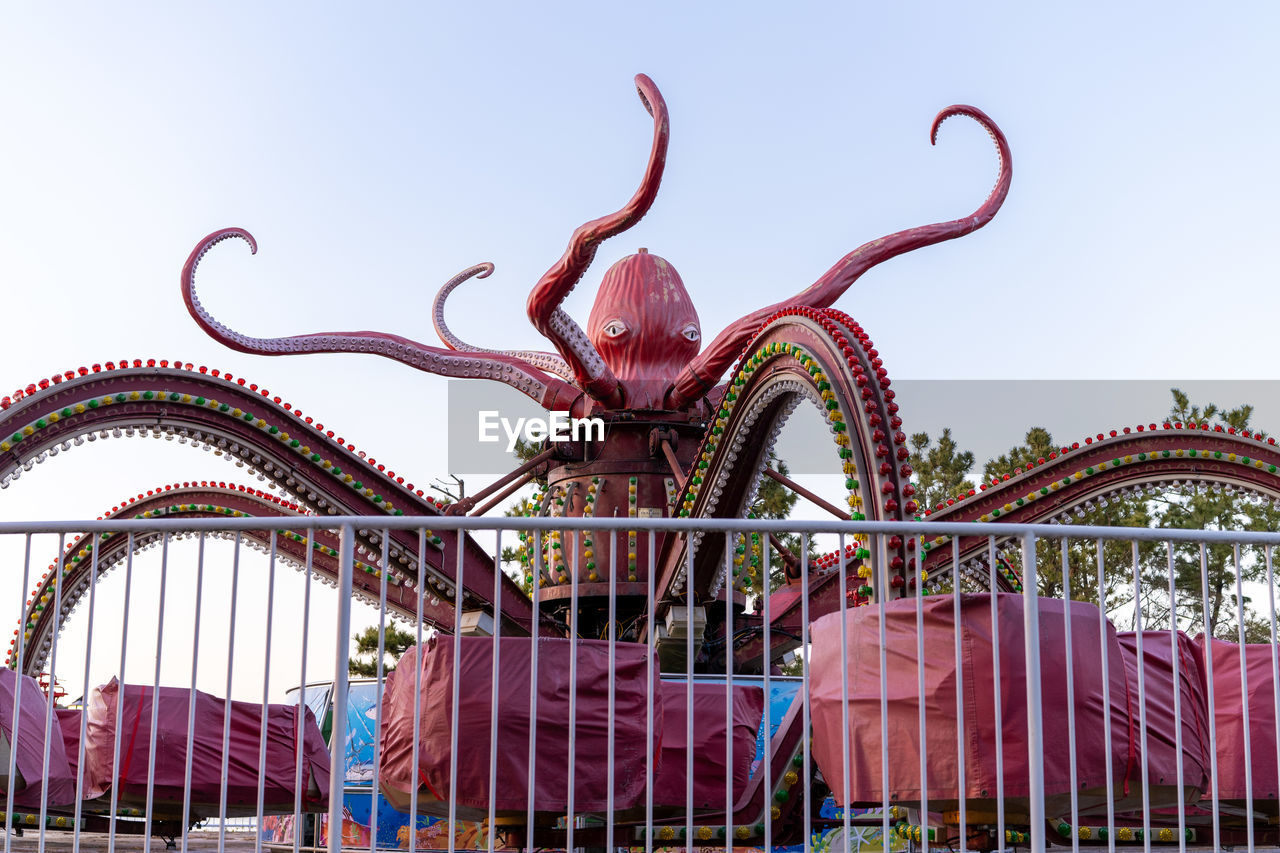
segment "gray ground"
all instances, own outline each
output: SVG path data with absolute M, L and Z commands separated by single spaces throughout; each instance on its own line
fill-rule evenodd
M 45 833 L 43 850 L 47 853 L 73 853 L 75 837 L 74 833 L 60 831 Z M 219 835 L 217 831 L 193 831 L 188 834 L 188 850 L 211 851 L 218 850 Z M 255 849 L 254 833 L 236 831 L 227 833 L 225 850 L 241 853 L 249 853 Z M 108 851 L 109 846 L 107 833 L 81 833 L 78 848 L 85 851 Z M 27 830 L 23 837 L 10 838 L 11 850 L 32 853 L 39 850 L 40 838 L 38 831 Z M 137 853 L 143 849 L 143 837 L 139 835 L 116 835 L 115 847 L 116 853 Z M 153 837 L 149 850 L 155 853 L 165 850 L 165 841 Z M 178 839 L 179 849 L 182 839 Z

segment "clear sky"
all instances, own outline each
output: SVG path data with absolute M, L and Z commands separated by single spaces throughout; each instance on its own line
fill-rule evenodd
M 957 101 L 982 107 L 1008 134 L 1015 164 L 1011 196 L 996 220 L 975 235 L 897 259 L 869 273 L 838 303 L 870 331 L 893 377 L 915 379 L 1276 379 L 1275 207 L 1280 184 L 1275 147 L 1280 76 L 1275 5 L 1065 4 L 681 4 L 112 4 L 7 5 L 0 13 L 0 393 L 79 364 L 129 357 L 182 359 L 224 368 L 268 387 L 421 483 L 444 474 L 442 380 L 372 357 L 257 358 L 230 352 L 200 333 L 181 302 L 177 274 L 193 243 L 228 224 L 250 228 L 262 247 L 253 259 L 241 245 L 221 246 L 202 269 L 202 299 L 221 320 L 251 335 L 376 328 L 433 343 L 429 305 L 439 283 L 474 262 L 494 261 L 496 273 L 455 293 L 449 317 L 460 336 L 478 345 L 540 347 L 522 311 L 530 285 L 558 258 L 574 226 L 618 207 L 635 189 L 652 133 L 630 79 L 643 70 L 661 87 L 671 110 L 671 143 L 664 187 L 645 221 L 605 246 L 567 308 L 584 320 L 601 272 L 616 259 L 644 245 L 679 268 L 709 335 L 742 314 L 804 288 L 853 246 L 895 230 L 970 213 L 991 187 L 996 163 L 987 137 L 972 123 L 949 121 L 933 149 L 927 131 L 935 111 Z M 169 443 L 132 441 L 85 447 L 46 463 L 0 495 L 0 518 L 94 517 L 122 498 L 160 483 L 236 474 L 224 462 Z M 1001 416 L 1013 442 L 1037 415 Z M 2 588 L 18 585 L 5 565 Z

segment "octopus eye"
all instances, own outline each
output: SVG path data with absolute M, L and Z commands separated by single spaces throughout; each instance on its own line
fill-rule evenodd
M 604 327 L 603 330 L 606 336 L 613 338 L 619 337 L 629 330 L 626 325 L 621 319 L 610 320 Z
M 688 340 L 692 342 L 698 342 L 700 339 L 700 330 L 695 324 L 689 324 L 682 332 L 683 336 Z

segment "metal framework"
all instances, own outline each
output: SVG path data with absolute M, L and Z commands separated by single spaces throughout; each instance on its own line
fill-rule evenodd
M 823 768 L 828 782 L 817 782 L 815 752 L 831 751 L 816 729 L 813 739 L 799 736 L 812 727 L 811 716 L 818 703 L 815 684 L 825 673 L 807 668 L 792 693 L 798 697 L 784 715 L 766 703 L 763 724 L 773 735 L 765 739 L 761 766 L 774 771 L 757 773 L 744 790 L 739 785 L 725 785 L 725 811 L 703 808 L 670 809 L 659 793 L 657 806 L 652 782 L 648 785 L 642 813 L 615 806 L 612 789 L 607 793 L 604 808 L 578 813 L 572 805 L 573 783 L 570 775 L 568 812 L 581 820 L 548 824 L 540 819 L 533 801 L 533 783 L 530 779 L 528 812 L 523 821 L 504 820 L 491 801 L 488 810 L 489 827 L 503 827 L 503 838 L 490 834 L 490 849 L 508 844 L 527 847 L 642 846 L 646 849 L 670 843 L 731 845 L 773 844 L 843 831 L 846 839 L 860 826 L 879 826 L 885 838 L 926 830 L 917 840 L 927 850 L 930 838 L 939 843 L 947 837 L 970 849 L 1003 848 L 1005 842 L 1042 849 L 1047 841 L 1080 844 L 1088 827 L 1110 827 L 1114 840 L 1142 840 L 1135 832 L 1141 828 L 1149 840 L 1180 844 L 1185 849 L 1188 841 L 1255 844 L 1274 839 L 1274 827 L 1264 820 L 1258 824 L 1239 816 L 1266 810 L 1280 778 L 1260 778 L 1257 766 L 1269 766 L 1270 757 L 1244 761 L 1245 782 L 1254 793 L 1243 804 L 1218 795 L 1216 762 L 1222 759 L 1214 752 L 1213 789 L 1182 803 L 1176 810 L 1159 811 L 1147 798 L 1126 822 L 1124 815 L 1109 814 L 1102 822 L 1096 806 L 1083 808 L 1073 795 L 1069 809 L 1057 812 L 1046 811 L 1046 800 L 1062 804 L 1062 792 L 1053 788 L 1046 797 L 1044 758 L 1045 720 L 1067 721 L 1067 732 L 1074 741 L 1078 726 L 1070 715 L 1077 709 L 1069 703 L 1066 709 L 1044 706 L 1040 686 L 1053 676 L 1041 669 L 1039 651 L 1061 641 L 1063 627 L 1067 628 L 1067 654 L 1092 654 L 1091 647 L 1069 642 L 1070 621 L 1043 628 L 1040 619 L 1046 604 L 1034 591 L 1037 570 L 1036 541 L 1044 539 L 1063 543 L 1063 570 L 1067 570 L 1066 543 L 1079 540 L 1098 544 L 1098 571 L 1103 571 L 1101 543 L 1112 540 L 1131 542 L 1135 553 L 1139 542 L 1160 542 L 1170 549 L 1187 545 L 1202 547 L 1225 542 L 1235 546 L 1238 564 L 1242 547 L 1260 550 L 1267 566 L 1266 597 L 1269 602 L 1272 638 L 1267 674 L 1276 674 L 1274 605 L 1276 584 L 1271 569 L 1271 550 L 1280 543 L 1280 533 L 1243 533 L 1219 531 L 1151 530 L 998 523 L 806 522 L 801 528 L 791 522 L 749 520 L 655 519 L 577 519 L 573 525 L 577 535 L 619 536 L 633 530 L 651 541 L 666 532 L 729 539 L 740 534 L 798 533 L 803 537 L 828 534 L 842 538 L 862 537 L 873 543 L 880 555 L 888 554 L 882 543 L 895 535 L 918 541 L 923 537 L 948 536 L 953 554 L 968 537 L 982 538 L 992 553 L 1000 540 L 1019 544 L 1025 570 L 1020 638 L 1024 671 L 996 676 L 996 700 L 1021 706 L 1020 718 L 1025 719 L 1025 737 L 1006 725 L 996 730 L 1011 735 L 1026 755 L 997 762 L 1001 785 L 1008 766 L 1025 776 L 1029 788 L 1016 815 L 1002 808 L 994 815 L 985 815 L 960 799 L 958 811 L 945 816 L 940 824 L 936 810 L 930 824 L 930 785 L 946 786 L 944 781 L 930 782 L 931 777 L 946 776 L 946 767 L 958 763 L 963 781 L 967 741 L 971 736 L 961 722 L 957 727 L 957 740 L 949 755 L 936 755 L 919 746 L 920 797 L 891 798 L 886 786 L 882 805 L 869 816 L 846 809 L 824 816 L 819 807 L 831 782 L 830 767 Z M 428 533 L 416 519 L 398 518 L 296 516 L 277 521 L 281 528 L 266 534 L 271 570 L 284 554 L 278 546 L 295 536 L 311 542 L 336 534 L 338 596 L 336 617 L 339 625 L 332 659 L 336 676 L 333 730 L 345 731 L 348 646 L 351 607 L 355 591 L 357 530 L 377 531 L 382 541 L 389 542 L 398 530 L 423 539 Z M 259 519 L 250 517 L 154 518 L 112 519 L 31 524 L 0 521 L 0 537 L 19 536 L 30 542 L 32 537 L 49 533 L 63 538 L 77 535 L 118 537 L 134 542 L 158 538 L 166 555 L 175 535 L 196 534 L 202 539 L 213 534 L 232 534 L 238 544 L 263 535 Z M 880 661 L 872 667 L 872 684 L 878 684 L 881 702 L 879 758 L 886 770 L 897 758 L 898 746 L 892 747 L 887 733 L 891 724 L 898 730 L 912 731 L 884 701 L 891 695 L 901 699 L 890 687 L 893 671 L 887 661 L 916 670 L 911 703 L 919 713 L 917 744 L 939 744 L 928 732 L 924 668 L 912 663 L 927 660 L 926 633 L 922 631 L 910 638 L 883 634 L 875 650 Z M 459 538 L 467 534 L 493 536 L 497 550 L 505 534 L 530 533 L 539 538 L 566 532 L 561 519 L 495 519 L 451 517 L 433 522 L 432 532 L 445 538 Z M 455 709 L 446 763 L 456 783 L 459 765 L 483 759 L 492 790 L 501 750 L 524 749 L 525 745 L 499 740 L 497 727 L 492 728 L 487 746 L 471 743 L 462 749 L 456 713 L 466 694 L 454 689 L 449 700 Z M 772 677 L 768 671 L 759 676 L 742 675 L 730 661 L 719 674 L 697 672 L 692 654 L 687 655 L 681 672 L 667 673 L 668 678 L 676 678 L 692 701 L 696 684 L 707 677 L 733 688 L 763 689 L 768 696 Z M 823 641 L 811 635 L 811 623 L 805 620 L 797 637 L 778 636 L 769 629 L 769 596 L 763 596 L 757 605 L 764 618 L 761 639 L 766 657 L 773 658 L 775 642 L 780 648 L 804 648 L 809 656 L 816 656 Z M 1241 696 L 1262 692 L 1270 701 L 1275 682 L 1250 686 L 1244 667 L 1245 645 L 1238 650 L 1241 669 L 1210 675 L 1206 686 L 1210 720 L 1214 720 L 1214 690 L 1238 678 Z M 959 665 L 962 653 L 959 614 L 973 596 L 957 587 L 943 599 L 956 614 L 956 696 L 963 695 L 967 668 Z M 650 780 L 658 763 L 660 718 L 653 713 L 654 697 L 648 695 L 644 765 Z M 833 669 L 845 697 L 857 686 L 853 656 L 860 647 L 842 641 L 836 650 L 841 664 Z M 1143 749 L 1148 725 L 1155 725 L 1155 714 L 1168 712 L 1154 701 L 1138 679 L 1135 700 L 1142 721 Z M 343 778 L 334 773 L 329 794 L 329 826 L 342 826 Z M 1158 632 L 1138 633 L 1148 642 L 1147 658 L 1155 653 L 1162 636 L 1177 649 L 1180 633 L 1175 626 Z M 278 604 L 270 609 L 264 631 L 280 630 L 277 619 L 289 626 L 297 608 Z M 833 568 L 804 571 L 799 580 L 806 588 L 814 577 L 832 573 L 842 581 L 853 565 L 840 560 Z M 393 611 L 389 605 L 390 577 L 380 576 L 378 603 L 382 625 Z M 869 583 L 884 595 L 890 576 L 883 556 L 873 561 L 876 571 Z M 414 668 L 413 712 L 416 720 L 422 713 L 424 668 Z M 1185 731 L 1180 722 L 1166 732 L 1179 757 L 1192 748 L 1184 743 Z M 61 810 L 41 804 L 39 830 L 53 827 Z M 62 818 L 62 826 L 76 830 L 91 826 L 79 810 Z M 539 725 L 554 726 L 555 720 L 530 720 L 528 749 L 532 761 Z M 921 626 L 928 599 L 918 596 L 906 603 Z M 344 766 L 343 740 L 334 737 L 330 759 L 334 767 Z M 495 720 L 504 706 L 495 682 L 491 694 L 485 693 Z M 572 719 L 577 701 L 587 705 L 589 696 L 572 689 L 565 699 Z M 693 804 L 694 751 L 686 750 L 689 765 L 687 797 Z M 1108 775 L 1107 801 L 1124 798 L 1116 780 Z M 452 659 L 452 684 L 462 685 L 461 659 L 456 653 Z M 588 641 L 578 640 L 571 659 L 575 662 L 589 653 Z M 838 621 L 843 631 L 848 615 L 856 610 L 846 602 L 839 607 Z M 1080 671 L 1068 665 L 1065 674 L 1068 696 Z M 846 755 L 868 747 L 846 740 L 837 750 Z M 725 740 L 725 766 L 733 766 L 735 741 Z M 612 764 L 620 745 L 611 743 L 609 753 L 592 760 Z M 1174 704 L 1174 713 L 1194 713 L 1185 696 Z M 619 725 L 610 701 L 607 720 L 608 731 Z M 449 820 L 458 822 L 457 801 L 448 800 Z M 538 693 L 539 667 L 532 668 L 531 694 Z M 330 833 L 330 850 L 342 849 L 342 836 Z M 48 660 L 50 675 L 54 675 L 69 663 Z M 492 644 L 502 643 L 502 622 L 496 622 Z M 101 573 L 89 575 L 90 602 Z M 21 682 L 12 697 L 15 713 L 21 702 Z M 1003 653 L 982 664 L 999 669 Z M 850 768 L 846 762 L 842 790 L 849 790 Z M 727 725 L 734 713 L 731 701 L 723 707 Z M 999 574 L 988 578 L 989 590 L 999 589 Z M 1275 714 L 1268 720 L 1255 720 L 1253 725 L 1276 726 Z M 377 789 L 382 765 L 375 762 L 373 784 Z M 610 654 L 608 683 L 614 684 L 613 667 L 617 665 Z M 30 651 L 21 640 L 17 650 L 20 660 Z M 689 742 L 693 742 L 693 716 L 687 716 Z M 847 698 L 842 732 L 849 733 Z M 13 795 L 10 791 L 6 814 L 14 814 Z M 305 560 L 304 571 L 314 572 L 315 560 Z M 533 596 L 534 615 L 539 615 L 542 602 Z M 610 636 L 609 649 L 627 645 Z M 166 562 L 162 568 L 162 581 L 174 568 Z M 1011 684 L 1021 684 L 1022 694 L 1009 693 Z M 1143 770 L 1144 791 L 1154 783 Z M 225 786 L 221 798 L 222 814 L 227 814 Z M 1243 726 L 1248 744 L 1250 723 L 1246 715 Z M 451 641 L 456 651 L 462 635 L 455 633 Z M 422 560 L 417 568 L 425 580 L 426 564 Z M 271 677 L 269 669 L 263 691 L 265 700 Z M 140 812 L 149 815 L 153 807 L 150 800 Z M 49 704 L 47 726 L 52 726 L 53 708 Z M 693 634 L 681 639 L 693 649 Z M 626 685 L 617 684 L 613 690 L 621 695 Z M 156 626 L 158 641 L 164 628 L 162 622 Z M 461 617 L 461 602 L 455 602 L 456 616 Z M 1073 763 L 1071 793 L 1076 794 Z M 117 751 L 122 733 L 116 729 Z M 1170 595 L 1176 595 L 1170 574 Z M 199 571 L 204 571 L 202 546 Z M 160 830 L 180 834 L 176 827 Z M 87 619 L 96 618 L 91 605 Z M 132 572 L 132 555 L 125 564 Z M 1137 659 L 1145 658 L 1140 644 Z M 12 755 L 8 778 L 13 778 Z M 807 570 L 812 568 L 800 550 Z M 917 568 L 917 581 L 922 581 L 921 569 Z M 192 697 L 195 692 L 193 659 Z M 540 773 L 548 765 L 538 762 Z M 186 844 L 186 827 L 180 832 Z M 60 616 L 54 633 L 62 627 Z M 160 688 L 158 668 L 155 687 Z M 955 713 L 964 714 L 963 703 Z M 494 654 L 494 673 L 499 665 Z M 422 627 L 417 629 L 421 646 Z M 1271 738 L 1269 729 L 1261 737 Z M 569 683 L 578 683 L 571 674 Z

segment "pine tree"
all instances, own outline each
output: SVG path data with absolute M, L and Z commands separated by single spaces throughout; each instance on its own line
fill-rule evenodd
M 353 636 L 354 649 L 349 661 L 348 669 L 351 676 L 377 678 L 377 655 L 379 640 L 378 626 L 371 626 Z M 384 659 L 383 672 L 384 676 L 393 671 L 400 656 L 416 642 L 416 633 L 402 630 L 392 623 L 386 623 L 384 631 Z
M 971 451 L 959 451 L 958 446 L 952 437 L 950 428 L 944 428 L 936 447 L 932 446 L 930 436 L 924 432 L 913 434 L 910 439 L 912 450 L 909 462 L 914 472 L 918 501 L 922 507 L 931 509 L 958 495 L 975 488 L 975 484 L 967 478 L 975 462 L 974 455 Z
M 762 475 L 755 499 L 749 509 L 749 517 L 778 520 L 789 518 L 799 499 L 799 495 L 770 477 Z M 771 542 L 769 549 L 769 588 L 771 592 L 786 583 L 786 565 L 789 558 L 799 561 L 802 555 L 802 536 L 795 533 L 775 534 L 776 541 L 787 551 L 785 555 Z M 789 466 L 772 451 L 766 461 L 767 466 L 785 477 L 791 476 Z M 812 559 L 818 556 L 818 551 L 811 535 L 808 539 L 808 557 Z
M 1098 564 L 1097 541 L 1072 537 L 1067 540 L 1067 569 L 1070 574 L 1072 600 L 1094 602 L 1109 611 L 1132 599 L 1132 554 L 1130 542 L 1108 541 L 1103 544 L 1103 577 L 1101 594 L 1098 588 Z M 1022 473 L 1031 462 L 1038 466 L 1060 449 L 1047 429 L 1033 426 L 1026 434 L 1024 442 L 984 465 L 984 478 L 989 481 Z M 1144 499 L 1123 497 L 1100 498 L 1092 507 L 1076 509 L 1074 523 L 1101 526 L 1148 527 L 1152 521 Z M 1037 574 L 1040 595 L 1060 598 L 1064 595 L 1062 540 L 1040 539 L 1037 544 Z M 1150 545 L 1141 547 L 1140 558 L 1154 552 Z M 1013 562 L 1021 568 L 1018 555 Z
M 1236 602 L 1236 551 L 1230 544 L 1214 544 L 1205 547 L 1205 579 L 1201 573 L 1200 547 L 1192 544 L 1173 547 L 1177 624 L 1190 631 L 1204 631 L 1220 639 L 1237 640 L 1238 613 L 1243 612 L 1247 638 L 1261 634 L 1263 641 L 1270 641 L 1270 623 L 1253 613 L 1247 595 L 1243 602 Z M 1161 495 L 1153 501 L 1159 526 L 1174 529 L 1243 530 L 1275 530 L 1280 522 L 1280 515 L 1269 502 L 1260 502 L 1226 486 L 1198 487 L 1193 495 Z M 1194 405 L 1187 394 L 1173 387 L 1169 420 L 1196 429 L 1234 428 L 1238 433 L 1248 428 L 1254 407 L 1246 403 L 1229 410 L 1214 404 Z M 1149 573 L 1150 605 L 1167 626 L 1169 607 L 1167 583 L 1168 553 L 1163 548 L 1159 559 L 1154 562 Z M 1240 547 L 1240 569 L 1243 583 L 1256 582 L 1264 578 L 1265 566 L 1260 549 Z M 1207 579 L 1208 598 L 1203 594 Z

